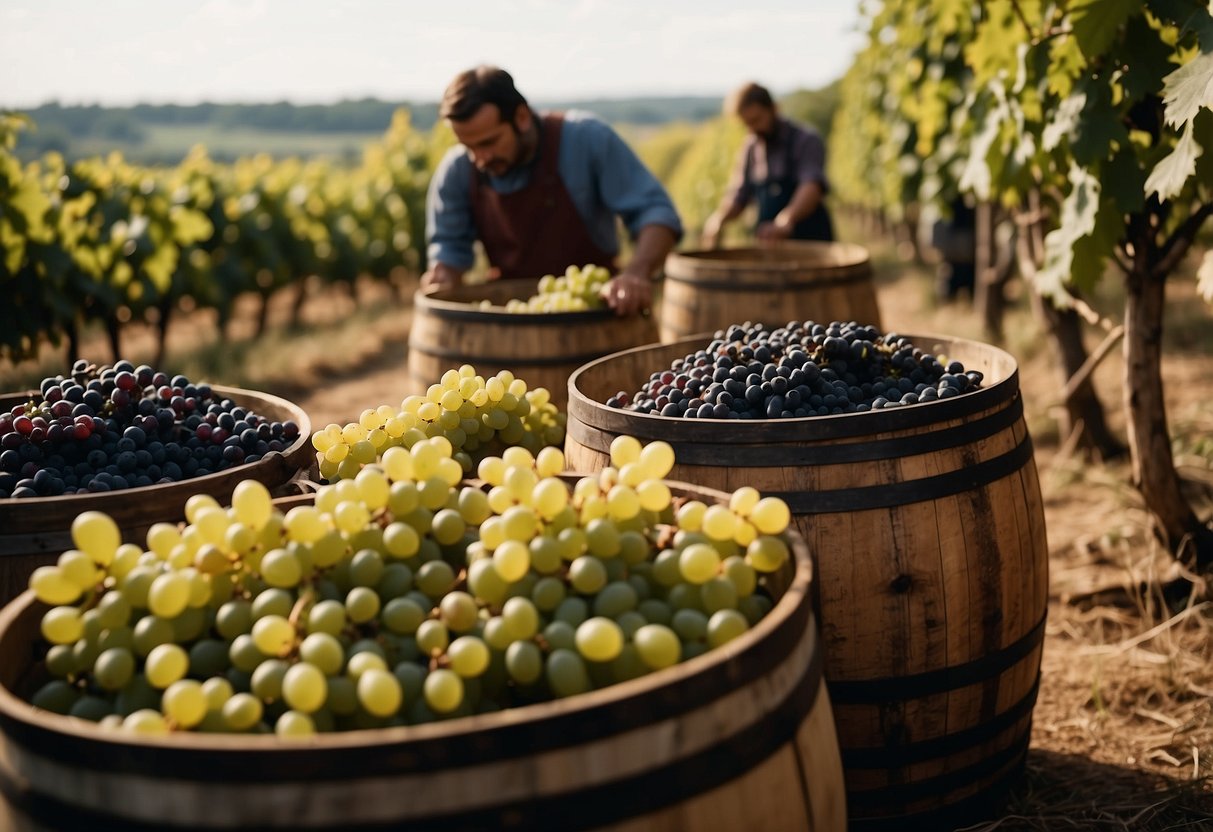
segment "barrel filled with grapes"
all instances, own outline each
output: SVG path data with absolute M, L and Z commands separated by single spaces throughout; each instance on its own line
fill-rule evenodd
M 787 320 L 793 317 L 821 320 L 854 320 L 880 327 L 881 322 L 868 251 L 858 244 L 810 241 L 786 241 L 772 246 L 674 252 L 666 260 L 659 317 L 660 340 L 668 343 L 696 333 L 711 332 L 742 320 L 761 321 Z
M 827 678 L 834 704 L 853 820 L 933 815 L 963 820 L 984 807 L 1024 762 L 1039 678 L 1047 598 L 1047 551 L 1042 500 L 1013 357 L 980 342 L 937 336 L 882 333 L 872 327 L 795 321 L 773 328 L 747 324 L 670 344 L 629 350 L 589 363 L 571 378 L 565 452 L 574 470 L 595 470 L 614 437 L 624 434 L 668 441 L 679 455 L 674 478 L 725 490 L 750 485 L 784 498 L 816 561 Z
M 305 412 L 285 399 L 251 390 L 207 385 L 121 360 L 110 367 L 77 362 L 69 374 L 46 378 L 37 391 L 0 394 L 0 605 L 22 592 L 33 569 L 53 561 L 72 546 L 68 528 L 80 511 L 99 510 L 110 513 L 128 538 L 142 534 L 155 522 L 181 519 L 187 498 L 199 492 L 227 500 L 236 482 L 253 478 L 273 488 L 284 485 L 311 461 L 310 422 Z
M 478 285 L 466 285 L 429 294 L 417 292 L 409 344 L 408 372 L 418 392 L 439 381 L 446 369 L 468 363 L 487 375 L 508 369 L 534 386 L 547 388 L 557 406 L 564 407 L 568 376 L 580 365 L 609 353 L 657 341 L 657 328 L 650 315 L 617 316 L 598 295 L 610 275 L 601 267 L 571 268 L 565 275 L 531 279 L 498 280 Z
M 743 488 L 730 495 L 665 480 L 676 458 L 670 445 L 624 438 L 612 448 L 611 465 L 588 477 L 565 476 L 562 452 L 514 447 L 480 462 L 478 483 L 465 483 L 449 443 L 441 435 L 385 451 L 381 462 L 306 499 L 276 502 L 255 481 L 238 484 L 229 509 L 204 496 L 191 499 L 185 526 L 158 524 L 141 544 L 122 543 L 112 519 L 89 511 L 72 522 L 74 554 L 30 578 L 31 591 L 0 612 L 0 781 L 12 815 L 54 828 L 336 829 L 792 829 L 845 832 L 845 790 L 812 602 L 814 580 L 808 551 L 780 500 Z M 205 537 L 190 560 L 174 557 L 182 538 Z

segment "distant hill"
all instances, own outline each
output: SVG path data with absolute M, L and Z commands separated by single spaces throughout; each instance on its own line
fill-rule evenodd
M 192 144 L 205 143 L 214 158 L 225 159 L 260 150 L 278 155 L 356 155 L 366 140 L 384 132 L 397 108 L 407 107 L 417 128 L 428 129 L 437 121 L 437 102 L 386 101 L 370 98 L 325 105 L 298 105 L 285 102 L 258 104 L 137 105 L 128 107 L 64 106 L 53 102 L 23 111 L 33 119 L 37 129 L 23 136 L 17 152 L 26 159 L 54 150 L 72 159 L 117 150 L 133 161 L 156 164 L 176 164 Z M 535 101 L 540 109 L 587 109 L 611 123 L 650 126 L 678 120 L 698 122 L 719 114 L 719 97 L 641 97 L 625 99 L 599 99 L 553 102 Z

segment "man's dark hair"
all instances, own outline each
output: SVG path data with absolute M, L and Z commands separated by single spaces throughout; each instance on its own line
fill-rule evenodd
M 506 71 L 494 66 L 482 65 L 460 73 L 446 88 L 441 102 L 439 116 L 457 122 L 467 121 L 486 104 L 496 105 L 503 121 L 512 122 L 518 106 L 528 106 L 525 99 L 514 86 L 513 78 Z
M 724 109 L 727 114 L 736 115 L 744 108 L 756 104 L 768 109 L 774 109 L 774 101 L 768 89 L 754 82 L 748 82 L 732 92 L 726 100 Z

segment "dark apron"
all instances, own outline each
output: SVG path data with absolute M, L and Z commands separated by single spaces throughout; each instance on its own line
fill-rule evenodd
M 784 146 L 784 176 L 777 178 L 771 176 L 771 166 L 769 156 L 767 160 L 767 178 L 754 184 L 759 224 L 773 221 L 780 212 L 787 207 L 800 183 L 795 175 L 790 140 Z M 834 236 L 830 217 L 823 200 L 812 213 L 795 224 L 789 239 L 806 240 L 834 241 Z
M 539 120 L 540 140 L 537 160 L 529 183 L 515 193 L 499 194 L 488 184 L 486 175 L 474 169 L 470 178 L 470 206 L 477 233 L 491 265 L 490 278 L 537 278 L 546 275 L 563 275 L 568 266 L 599 265 L 615 271 L 615 257 L 595 244 L 558 172 L 558 163 L 563 116 L 549 113 Z

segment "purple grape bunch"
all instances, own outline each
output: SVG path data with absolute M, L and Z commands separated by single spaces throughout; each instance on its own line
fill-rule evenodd
M 39 395 L 0 414 L 0 498 L 23 498 L 112 491 L 181 481 L 256 461 L 268 454 L 285 450 L 299 437 L 300 427 L 293 421 L 272 421 L 215 393 L 209 385 L 193 383 L 183 375 L 172 375 L 124 360 L 102 367 L 79 359 L 68 374 L 42 379 Z
M 747 322 L 716 332 L 706 347 L 674 361 L 669 368 L 656 371 L 637 392 L 618 392 L 605 403 L 613 408 L 677 418 L 720 419 L 780 419 L 827 416 L 904 407 L 958 396 L 979 389 L 984 375 L 955 361 L 944 363 L 896 333 L 881 334 L 876 328 L 853 322 L 818 323 L 793 321 L 773 330 L 760 323 Z

